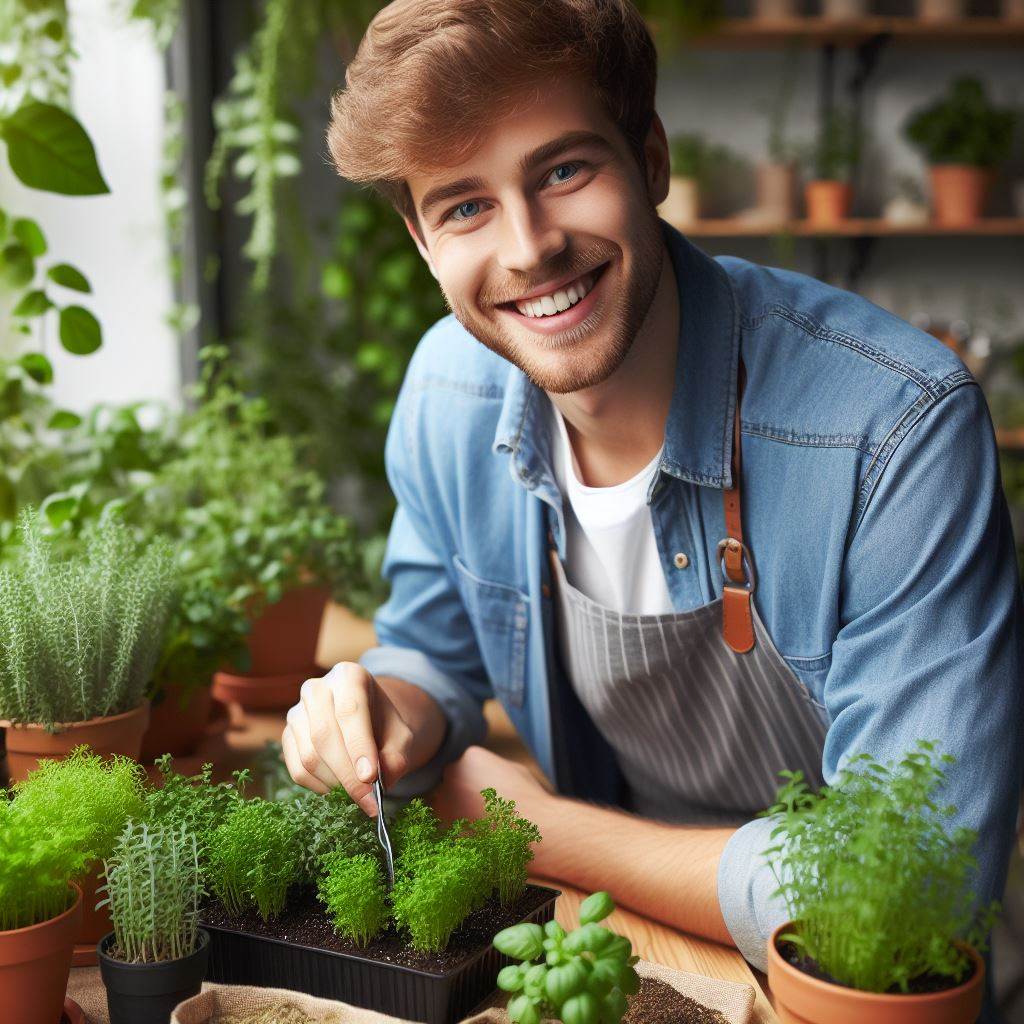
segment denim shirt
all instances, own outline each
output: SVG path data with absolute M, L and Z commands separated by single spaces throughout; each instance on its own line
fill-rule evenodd
M 925 737 L 956 757 L 941 799 L 960 808 L 950 823 L 978 829 L 976 897 L 985 901 L 1002 896 L 1013 834 L 1022 773 L 1022 602 L 1014 545 L 990 417 L 980 388 L 955 354 L 936 339 L 862 297 L 794 272 L 726 256 L 713 258 L 661 220 L 678 287 L 680 314 L 677 366 L 660 467 L 647 494 L 665 578 L 676 610 L 693 609 L 720 596 L 723 582 L 715 548 L 726 533 L 721 490 L 729 485 L 737 363 L 741 351 L 748 378 L 742 404 L 743 527 L 757 570 L 755 605 L 776 647 L 828 720 L 822 768 L 827 783 L 854 752 L 866 751 L 883 761 L 896 760 Z M 564 558 L 565 532 L 561 497 L 553 477 L 544 392 L 447 316 L 426 332 L 409 365 L 386 441 L 386 469 L 397 503 L 382 571 L 393 589 L 374 619 L 379 644 L 359 660 L 372 674 L 399 676 L 436 698 L 449 719 L 446 737 L 435 759 L 397 784 L 398 794 L 421 792 L 436 781 L 443 765 L 486 737 L 482 700 L 495 696 L 559 793 L 621 806 L 624 788 L 614 758 L 574 697 L 557 658 L 546 550 L 548 530 Z M 763 853 L 773 822 L 759 817 L 739 826 L 725 847 L 718 874 L 720 910 L 741 953 L 763 971 L 769 932 L 788 917 Z M 675 567 L 678 551 L 689 556 L 685 568 Z

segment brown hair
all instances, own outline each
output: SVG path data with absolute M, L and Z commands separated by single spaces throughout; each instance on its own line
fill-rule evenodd
M 630 0 L 395 0 L 375 15 L 346 71 L 346 86 L 333 93 L 326 143 L 339 176 L 371 186 L 418 227 L 418 219 L 405 178 L 413 170 L 431 170 L 460 163 L 472 153 L 495 120 L 495 103 L 509 103 L 527 87 L 557 77 L 579 75 L 593 87 L 606 112 L 622 131 L 642 170 L 644 142 L 653 117 L 657 67 L 656 51 L 646 24 Z

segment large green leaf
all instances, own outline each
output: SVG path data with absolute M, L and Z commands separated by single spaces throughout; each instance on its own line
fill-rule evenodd
M 85 293 L 91 293 L 91 286 L 83 274 L 74 267 L 65 263 L 52 266 L 47 272 L 47 276 L 56 283 L 64 287 Z
M 50 104 L 31 103 L 22 107 L 0 123 L 0 134 L 7 143 L 10 166 L 15 175 L 28 187 L 68 195 L 94 195 L 111 192 L 98 167 L 93 145 L 86 131 L 70 113 Z
M 100 325 L 92 313 L 80 306 L 68 306 L 61 310 L 60 319 L 60 340 L 66 350 L 77 355 L 87 355 L 97 350 L 102 344 L 102 335 Z

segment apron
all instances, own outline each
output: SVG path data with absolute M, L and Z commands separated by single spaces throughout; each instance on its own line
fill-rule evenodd
M 828 718 L 776 649 L 752 601 L 755 585 L 752 555 L 743 542 L 740 495 L 740 405 L 745 375 L 740 361 L 734 429 L 732 487 L 723 494 L 727 534 L 717 548 L 723 564 L 723 594 L 715 600 L 691 610 L 657 615 L 623 614 L 593 601 L 569 583 L 550 534 L 548 541 L 553 583 L 557 593 L 557 633 L 564 669 L 575 694 L 614 753 L 625 780 L 630 809 L 645 816 L 676 823 L 733 825 L 742 823 L 775 802 L 781 769 L 801 770 L 812 789 L 822 786 L 822 754 Z

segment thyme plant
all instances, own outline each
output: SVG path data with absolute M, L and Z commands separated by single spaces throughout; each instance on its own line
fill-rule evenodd
M 781 772 L 787 781 L 778 792 L 777 803 L 762 814 L 779 816 L 771 835 L 776 842 L 765 851 L 794 927 L 781 936 L 839 983 L 868 992 L 908 991 L 914 978 L 930 973 L 960 981 L 971 964 L 967 955 L 953 944 L 958 938 L 982 950 L 999 904 L 974 912 L 970 882 L 977 865 L 971 850 L 978 835 L 968 828 L 945 829 L 943 820 L 956 812 L 956 807 L 937 804 L 935 795 L 945 780 L 944 766 L 954 762 L 952 755 L 938 755 L 935 741 L 922 740 L 895 765 L 882 765 L 866 752 L 851 758 L 832 785 L 811 794 L 800 772 Z
M 99 905 L 109 905 L 115 938 L 114 956 L 129 963 L 152 963 L 179 959 L 192 953 L 197 946 L 199 907 L 204 890 L 201 878 L 197 837 L 187 829 L 133 822 L 126 826 L 110 856 L 104 862 L 106 882 L 102 889 L 107 895 Z
M 33 508 L 25 507 L 18 518 L 23 551 L 19 562 L 0 571 L 0 719 L 53 726 L 128 711 L 142 703 L 177 590 L 171 545 L 158 537 L 138 553 L 130 531 L 115 508 L 108 508 L 85 532 L 84 547 L 62 561 L 55 558 Z
M 212 835 L 209 847 L 209 880 L 211 889 L 232 916 L 254 908 L 265 921 L 276 915 L 284 908 L 289 887 L 301 879 L 303 867 L 300 830 L 283 805 L 258 799 L 239 802 Z
M 351 799 L 341 786 L 324 795 L 310 792 L 285 805 L 299 833 L 299 842 L 302 858 L 302 880 L 311 884 L 316 883 L 325 870 L 324 858 L 340 856 L 347 858 L 365 855 L 377 861 L 380 850 L 373 821 Z
M 390 917 L 386 889 L 379 861 L 367 853 L 350 856 L 340 853 L 327 857 L 323 866 L 324 872 L 318 884 L 318 896 L 330 915 L 337 931 L 363 946 L 379 933 Z

